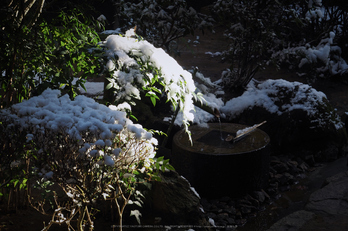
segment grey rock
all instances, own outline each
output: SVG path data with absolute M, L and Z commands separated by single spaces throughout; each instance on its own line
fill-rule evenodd
M 227 223 L 231 225 L 235 224 L 235 220 L 232 218 L 227 218 L 226 221 L 229 222 Z
M 232 215 L 236 215 L 237 212 L 236 209 L 232 206 L 230 207 L 224 211 Z
M 277 164 L 273 166 L 272 166 L 277 172 L 278 173 L 283 173 L 288 171 L 289 169 L 289 167 L 284 163 L 280 163 L 278 164 Z
M 307 222 L 314 218 L 315 214 L 315 213 L 303 210 L 299 210 L 281 219 L 270 227 L 267 231 L 297 231 Z
M 327 185 L 311 194 L 309 199 L 309 203 L 306 205 L 306 209 L 313 211 L 316 211 L 321 213 L 325 213 L 333 215 L 348 215 L 348 172 L 344 172 L 336 175 L 327 179 Z
M 262 203 L 264 202 L 266 198 L 265 194 L 261 191 L 255 191 L 254 190 L 253 195 L 257 201 L 258 200 L 261 204 Z
M 226 220 L 229 216 L 229 214 L 227 213 L 222 213 L 218 214 L 219 219 L 225 219 Z
M 146 207 L 150 208 L 157 213 L 161 214 L 162 219 L 161 224 L 165 225 L 169 224 L 190 224 L 199 226 L 210 227 L 209 223 L 204 214 L 201 210 L 200 200 L 194 192 L 190 189 L 190 185 L 188 181 L 180 176 L 179 174 L 173 171 L 160 173 L 161 181 L 155 181 L 151 191 L 146 202 L 145 201 Z M 209 230 L 208 228 L 204 228 L 204 230 Z M 152 199 L 155 198 L 156 200 Z

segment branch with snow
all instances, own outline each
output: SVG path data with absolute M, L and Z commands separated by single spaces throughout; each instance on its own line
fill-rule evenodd
M 348 72 L 348 65 L 345 60 L 341 56 L 341 48 L 335 45 L 334 44 L 335 32 L 330 32 L 327 37 L 322 39 L 317 45 L 306 44 L 302 46 L 293 47 L 289 47 L 277 52 L 272 55 L 272 59 L 276 61 L 276 63 L 281 64 L 285 63 L 290 64 L 290 68 L 296 66 L 301 70 L 307 68 L 309 71 L 308 76 L 314 69 L 314 73 L 323 78 L 326 75 L 332 76 L 337 75 L 342 75 Z
M 139 40 L 136 35 L 133 29 L 126 31 L 125 36 L 119 35 L 112 35 L 108 36 L 103 44 L 106 48 L 106 52 L 108 59 L 106 66 L 109 72 L 109 83 L 108 87 L 114 90 L 115 98 L 116 102 L 128 101 L 134 104 L 132 98 L 140 99 L 141 95 L 140 93 L 143 92 L 154 99 L 153 104 L 159 97 L 155 95 L 160 93 L 160 97 L 166 97 L 166 100 L 171 101 L 174 107 L 179 106 L 183 113 L 182 122 L 188 132 L 189 122 L 193 121 L 194 117 L 193 113 L 191 112 L 194 108 L 192 99 L 195 95 L 196 88 L 191 73 L 185 70 L 170 56 L 162 48 L 157 48 L 145 40 Z

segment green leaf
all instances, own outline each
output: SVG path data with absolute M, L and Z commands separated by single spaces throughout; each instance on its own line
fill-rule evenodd
M 175 169 L 172 165 L 168 164 L 166 167 L 168 170 L 175 171 Z
M 157 162 L 159 162 L 163 161 L 164 157 L 162 156 L 157 158 Z
M 113 87 L 113 83 L 108 83 L 106 87 L 104 88 L 107 90 L 111 89 Z
M 139 121 L 138 120 L 135 116 L 131 114 L 130 117 L 131 118 L 135 120 L 135 121 Z
M 154 107 L 155 105 L 156 107 L 156 98 L 154 97 L 150 97 L 151 101 Z

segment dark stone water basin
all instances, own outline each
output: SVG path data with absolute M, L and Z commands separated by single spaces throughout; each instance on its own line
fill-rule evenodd
M 193 144 L 192 146 L 184 129 L 174 135 L 171 159 L 173 165 L 177 171 L 179 173 L 189 180 L 193 187 L 203 196 L 214 198 L 223 196 L 238 197 L 255 190 L 258 190 L 267 186 L 269 167 L 269 152 L 268 148 L 270 140 L 269 136 L 261 130 L 257 129 L 239 141 L 233 143 L 223 140 L 229 135 L 235 136 L 237 131 L 249 126 L 229 123 L 209 123 L 208 127 L 192 126 L 190 128 Z

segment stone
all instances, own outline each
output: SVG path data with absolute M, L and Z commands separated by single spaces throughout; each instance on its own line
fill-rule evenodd
M 346 172 L 340 173 L 332 177 L 327 179 L 327 185 L 311 194 L 309 199 L 309 203 L 306 205 L 306 209 L 313 211 L 319 212 L 320 213 L 324 213 L 332 215 L 348 215 L 348 171 Z
M 220 213 L 217 215 L 219 218 L 226 219 L 230 216 L 229 215 L 228 213 Z
M 284 174 L 285 178 L 286 176 L 287 181 L 290 185 L 294 183 L 295 179 L 293 175 L 287 172 L 285 173 Z
M 251 202 L 245 199 L 240 199 L 239 201 L 238 199 L 238 204 L 241 205 L 252 205 Z
M 241 209 L 240 207 L 241 212 L 243 215 L 250 214 L 250 213 L 255 211 L 258 209 L 254 206 L 242 205 Z
M 299 168 L 303 170 L 303 171 L 307 171 L 309 167 L 309 166 L 304 162 L 300 164 Z
M 251 202 L 252 205 L 256 207 L 258 207 L 260 203 L 259 202 L 259 201 L 254 198 L 248 194 L 247 194 L 245 198 L 250 202 Z
M 203 198 L 202 198 L 200 202 L 204 209 L 209 210 L 211 208 L 211 204 L 209 203 L 207 199 Z
M 231 215 L 236 215 L 237 211 L 236 210 L 232 205 L 231 207 L 225 210 L 225 212 L 229 213 Z
M 208 230 L 210 225 L 205 215 L 201 209 L 200 198 L 192 191 L 191 186 L 187 180 L 182 177 L 177 173 L 173 171 L 160 173 L 161 181 L 157 181 L 153 182 L 152 188 L 149 194 L 146 198 L 144 209 L 148 209 L 151 213 L 160 214 L 162 219 L 161 220 L 160 225 L 170 225 L 174 224 L 179 225 L 187 225 L 187 224 L 205 227 L 203 230 Z
M 290 190 L 290 186 L 288 185 L 283 185 L 285 186 L 280 186 L 279 189 L 280 193 L 281 192 L 289 191 Z
M 216 226 L 223 226 L 223 227 L 227 225 L 227 221 L 223 220 L 225 219 L 221 219 L 216 222 Z
M 232 225 L 235 224 L 235 220 L 232 218 L 227 218 L 227 220 L 226 220 L 228 224 Z
M 264 202 L 266 198 L 265 194 L 261 191 L 254 191 L 253 194 L 256 199 L 261 203 L 262 203 Z
M 228 205 L 226 203 L 219 201 L 221 202 L 219 202 L 215 205 L 220 209 L 224 209 L 228 208 Z
M 278 163 L 272 166 L 272 168 L 276 170 L 277 173 L 281 173 L 280 174 L 285 172 L 289 170 L 289 167 L 284 163 Z
M 294 230 L 300 230 L 301 227 L 307 222 L 314 218 L 315 214 L 315 213 L 303 210 L 299 210 L 281 219 L 271 226 L 267 231 L 279 231 L 286 230 L 290 231 Z
M 287 161 L 287 163 L 289 167 L 292 166 L 298 166 L 298 162 L 296 161 L 291 160 Z
M 262 189 L 261 188 L 261 192 L 263 192 L 265 196 L 266 199 L 270 200 L 270 196 L 267 194 L 269 193 L 267 193 Z
M 214 221 L 217 217 L 218 216 L 214 213 L 207 213 L 207 217 L 210 218 L 212 218 Z

